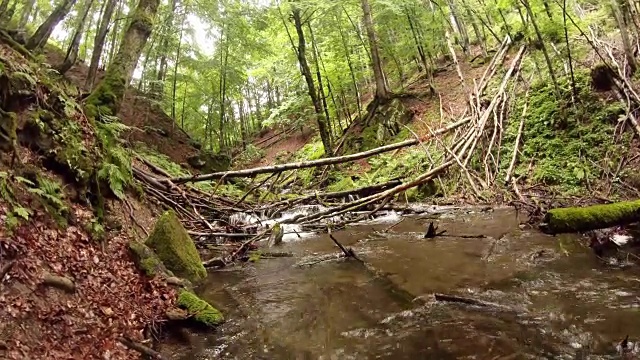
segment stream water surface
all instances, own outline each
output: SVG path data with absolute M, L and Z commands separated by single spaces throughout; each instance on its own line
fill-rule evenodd
M 409 217 L 398 223 L 399 216 L 355 226 L 333 234 L 346 246 L 352 247 L 368 266 L 351 259 L 330 260 L 311 264 L 322 255 L 336 253 L 337 248 L 325 233 L 303 238 L 289 237 L 276 251 L 292 252 L 294 257 L 263 259 L 253 263 L 212 273 L 199 293 L 222 310 L 228 320 L 215 334 L 192 336 L 189 346 L 174 347 L 174 359 L 611 359 L 616 358 L 615 345 L 628 334 L 632 340 L 640 337 L 640 272 L 634 267 L 622 268 L 604 264 L 575 236 L 547 236 L 535 230 L 520 230 L 517 214 L 511 209 L 479 210 L 463 209 Z M 435 301 L 434 293 L 462 296 L 502 305 L 486 307 Z M 433 220 L 450 236 L 424 239 L 425 227 Z

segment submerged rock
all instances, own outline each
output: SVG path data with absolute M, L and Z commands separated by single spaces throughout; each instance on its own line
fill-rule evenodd
M 206 278 L 207 274 L 206 270 L 203 265 L 194 243 L 173 211 L 167 211 L 158 219 L 152 232 L 146 241 L 145 244 L 155 251 L 161 261 L 168 270 L 172 271 L 175 275 L 196 283 Z
M 224 320 L 223 314 L 209 303 L 202 299 L 192 292 L 184 290 L 180 292 L 177 303 L 178 307 L 185 309 L 193 318 L 197 322 L 210 327 L 221 324 Z

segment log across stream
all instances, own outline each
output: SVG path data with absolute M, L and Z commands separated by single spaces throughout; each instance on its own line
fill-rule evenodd
M 576 235 L 549 236 L 535 230 L 520 230 L 516 213 L 510 209 L 463 209 L 411 216 L 403 220 L 390 216 L 332 233 L 344 246 L 353 248 L 369 268 L 352 259 L 334 259 L 313 263 L 314 259 L 331 256 L 339 251 L 326 234 L 287 238 L 277 251 L 290 252 L 295 256 L 261 259 L 256 262 L 212 272 L 200 292 L 224 311 L 228 322 L 211 335 L 192 334 L 190 344 L 168 341 L 162 344 L 162 350 L 176 359 L 361 359 L 370 358 L 393 359 L 455 359 L 473 356 L 483 359 L 555 358 L 570 359 L 591 355 L 605 359 L 616 354 L 615 345 L 628 334 L 633 341 L 639 338 L 640 272 L 634 267 L 623 269 L 605 264 L 596 258 Z M 450 236 L 424 240 L 424 231 L 433 220 Z

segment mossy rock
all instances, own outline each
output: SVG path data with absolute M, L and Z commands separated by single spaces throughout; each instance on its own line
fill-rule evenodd
M 172 277 L 173 275 L 164 265 L 155 252 L 150 248 L 144 244 L 136 240 L 131 240 L 128 245 L 130 252 L 137 267 L 149 277 L 162 276 Z
M 181 223 L 174 212 L 170 210 L 166 212 L 158 219 L 152 232 L 146 241 L 145 244 L 155 251 L 159 258 L 165 266 L 177 276 L 184 278 L 194 283 L 197 283 L 206 278 L 207 274 L 194 243 Z
M 179 307 L 185 309 L 193 318 L 196 322 L 209 327 L 213 327 L 224 322 L 224 317 L 222 313 L 207 302 L 202 299 L 192 292 L 184 290 L 179 293 L 177 304 Z

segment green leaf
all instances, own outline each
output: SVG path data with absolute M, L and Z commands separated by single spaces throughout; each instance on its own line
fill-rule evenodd
M 29 210 L 23 207 L 22 207 L 17 206 L 13 208 L 13 213 L 18 216 L 22 218 L 27 221 L 29 220 L 29 216 L 31 215 Z

